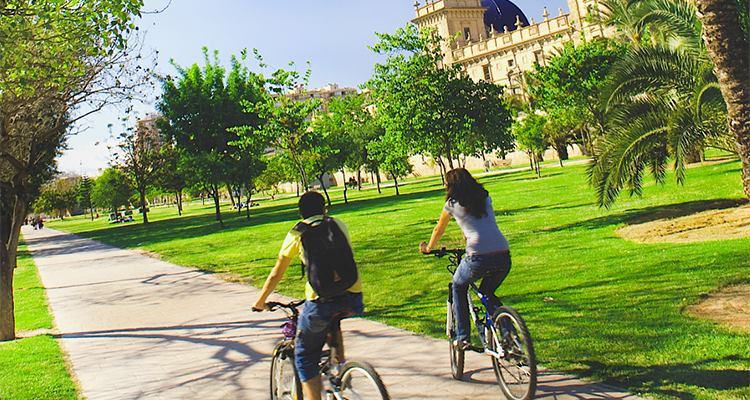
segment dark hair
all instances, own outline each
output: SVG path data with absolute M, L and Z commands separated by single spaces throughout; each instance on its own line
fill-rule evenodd
M 478 218 L 481 218 L 488 215 L 486 210 L 485 201 L 488 195 L 488 191 L 479 183 L 478 183 L 466 169 L 462 168 L 457 168 L 446 173 L 446 200 L 454 200 L 464 207 L 468 213 Z
M 323 214 L 325 213 L 325 199 L 322 195 L 317 192 L 312 191 L 308 191 L 301 196 L 298 205 L 300 214 L 303 219 L 309 218 L 314 215 Z

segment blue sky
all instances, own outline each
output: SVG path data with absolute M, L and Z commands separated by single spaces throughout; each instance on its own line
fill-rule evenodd
M 376 42 L 375 32 L 393 33 L 397 29 L 406 25 L 414 16 L 414 0 L 375 0 L 365 1 L 345 0 L 301 1 L 215 0 L 211 1 L 187 0 L 145 0 L 145 11 L 160 10 L 169 5 L 161 14 L 145 14 L 136 23 L 145 33 L 145 54 L 155 49 L 159 51 L 157 71 L 162 74 L 177 74 L 168 61 L 173 58 L 178 65 L 189 66 L 195 63 L 203 65 L 202 46 L 218 50 L 223 65 L 228 66 L 232 54 L 238 55 L 242 49 L 258 49 L 271 71 L 280 68 L 289 69 L 288 63 L 293 61 L 302 74 L 306 69 L 306 62 L 311 61 L 310 88 L 318 88 L 333 82 L 343 87 L 355 87 L 371 78 L 373 65 L 385 59 L 366 48 Z M 112 123 L 115 134 L 120 131 L 122 112 L 112 107 L 82 121 L 78 126 L 79 132 L 68 140 L 69 149 L 59 160 L 59 170 L 96 176 L 98 168 L 106 168 L 108 161 L 108 150 L 104 144 L 109 136 L 107 124 Z M 530 18 L 541 22 L 544 5 L 553 16 L 558 15 L 558 7 L 568 12 L 567 0 L 528 0 L 514 2 Z M 153 104 L 133 104 L 140 117 L 155 110 Z M 250 69 L 259 71 L 253 58 L 246 62 Z

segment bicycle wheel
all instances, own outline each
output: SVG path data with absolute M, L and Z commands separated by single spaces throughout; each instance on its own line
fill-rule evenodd
M 271 367 L 270 384 L 271 400 L 298 400 L 302 399 L 302 390 L 301 385 L 294 361 L 294 349 L 292 340 L 284 340 L 275 347 L 273 354 Z
M 498 381 L 505 395 L 512 400 L 529 400 L 534 397 L 537 383 L 537 369 L 535 355 L 531 338 L 525 323 L 516 310 L 508 306 L 501 306 L 496 311 L 493 317 L 493 331 L 492 338 L 487 338 L 490 348 L 502 354 L 500 358 L 492 357 L 493 368 Z
M 339 378 L 341 383 L 340 391 L 341 397 L 348 400 L 369 399 L 375 399 L 390 400 L 389 395 L 379 375 L 369 363 L 362 361 L 355 361 L 347 361 L 342 369 L 339 373 Z
M 447 302 L 447 317 L 446 319 L 448 328 L 449 344 L 450 350 L 451 372 L 454 379 L 461 380 L 464 372 L 464 362 L 465 350 L 460 349 L 453 344 L 457 337 L 456 330 L 455 316 L 452 302 Z

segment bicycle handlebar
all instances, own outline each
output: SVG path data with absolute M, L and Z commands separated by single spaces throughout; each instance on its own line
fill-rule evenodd
M 284 308 L 290 310 L 293 315 L 298 315 L 299 313 L 297 308 L 305 302 L 305 300 L 296 300 L 288 303 L 270 302 L 265 303 L 268 307 L 268 311 L 274 311 L 280 308 Z M 252 308 L 254 312 L 259 312 L 264 310 Z
M 428 255 L 434 255 L 438 257 L 439 258 L 441 258 L 448 254 L 452 254 L 460 257 L 461 256 L 465 254 L 465 249 L 447 249 L 444 247 L 440 249 L 434 249 L 428 252 L 424 252 L 423 254 Z

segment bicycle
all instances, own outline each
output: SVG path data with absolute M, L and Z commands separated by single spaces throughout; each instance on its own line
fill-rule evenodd
M 535 397 L 537 381 L 537 371 L 536 360 L 531 337 L 525 323 L 517 311 L 508 305 L 502 305 L 490 316 L 488 305 L 488 299 L 475 284 L 470 283 L 471 290 L 467 293 L 470 314 L 476 328 L 482 347 L 471 345 L 463 349 L 454 344 L 457 338 L 453 308 L 452 287 L 450 283 L 447 305 L 446 333 L 450 339 L 451 371 L 454 379 L 459 380 L 463 377 L 465 352 L 467 350 L 491 356 L 494 372 L 504 394 L 511 400 L 529 400 Z M 449 255 L 448 271 L 454 274 L 465 251 L 464 249 L 443 249 L 433 250 L 424 254 L 433 254 L 440 258 Z M 472 291 L 484 307 L 474 306 Z
M 379 375 L 369 363 L 359 360 L 348 360 L 341 364 L 335 362 L 337 353 L 341 319 L 351 316 L 351 312 L 345 311 L 335 315 L 329 330 L 329 349 L 323 351 L 320 366 L 321 375 L 328 384 L 324 398 L 328 400 L 340 400 L 373 399 L 390 400 L 389 395 Z M 288 319 L 281 327 L 284 338 L 274 349 L 271 363 L 270 390 L 272 400 L 299 400 L 303 398 L 301 384 L 294 360 L 294 342 L 299 314 L 298 307 L 303 304 L 305 300 L 299 300 L 288 303 L 268 302 L 269 311 L 273 311 L 282 308 L 286 312 Z

